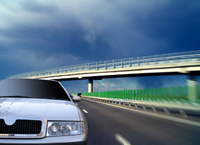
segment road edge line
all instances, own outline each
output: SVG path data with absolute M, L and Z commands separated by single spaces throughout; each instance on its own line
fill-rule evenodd
M 115 107 L 118 108 L 120 108 L 128 110 L 135 112 L 141 113 L 144 114 L 151 116 L 160 118 L 165 119 L 172 121 L 178 122 L 186 124 L 200 127 L 200 122 L 193 121 L 187 120 L 184 119 L 171 116 L 161 115 L 163 114 L 157 114 L 149 113 L 141 111 L 128 108 L 120 107 L 122 106 L 116 106 L 111 104 L 101 103 L 103 102 L 98 102 L 88 99 L 83 98 L 85 99 L 83 100 L 86 100 L 102 104 Z

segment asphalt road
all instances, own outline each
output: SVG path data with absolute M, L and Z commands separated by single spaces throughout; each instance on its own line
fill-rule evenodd
M 102 104 L 85 100 L 81 100 L 81 102 L 77 103 L 79 107 L 83 112 L 87 120 L 89 129 L 88 145 L 118 145 L 122 144 L 127 145 L 170 145 L 200 145 L 200 127 L 195 126 L 168 120 L 156 117 L 154 117 L 140 113 L 115 107 Z

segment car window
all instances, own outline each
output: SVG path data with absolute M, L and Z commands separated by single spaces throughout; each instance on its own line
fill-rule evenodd
M 68 96 L 62 87 L 58 82 L 54 81 L 41 80 L 27 79 L 6 79 L 1 81 L 0 82 L 0 97 L 5 96 L 9 97 L 10 96 L 21 97 L 19 96 L 34 98 L 42 98 L 57 99 L 61 99 L 70 100 Z

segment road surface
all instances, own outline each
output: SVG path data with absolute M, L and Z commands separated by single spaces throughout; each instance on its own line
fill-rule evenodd
M 87 119 L 89 130 L 88 145 L 128 145 L 132 144 L 137 145 L 194 145 L 200 145 L 200 127 L 194 125 L 190 125 L 174 121 L 151 116 L 129 110 L 119 108 L 99 103 L 86 100 L 81 100 L 81 102 L 77 103 L 79 107 L 82 111 Z

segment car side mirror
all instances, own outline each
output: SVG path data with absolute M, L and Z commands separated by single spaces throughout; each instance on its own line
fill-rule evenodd
M 74 95 L 73 94 L 72 100 L 75 102 L 80 102 L 81 101 L 81 97 Z

